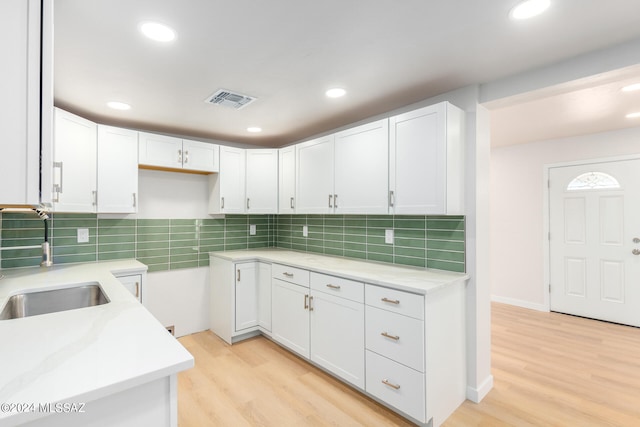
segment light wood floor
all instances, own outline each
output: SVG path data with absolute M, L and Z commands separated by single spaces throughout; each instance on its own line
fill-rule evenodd
M 492 372 L 494 376 L 494 388 L 479 405 L 466 401 L 445 423 L 446 427 L 473 426 L 493 427 L 504 426 L 640 426 L 640 329 L 558 314 L 533 311 L 501 304 L 492 304 Z M 402 426 L 410 423 L 264 338 L 255 338 L 230 346 L 208 331 L 180 338 L 180 342 L 195 356 L 196 367 L 179 375 L 179 427 L 199 426 Z

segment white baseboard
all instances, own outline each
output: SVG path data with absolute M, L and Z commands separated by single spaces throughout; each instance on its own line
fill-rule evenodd
M 491 297 L 491 301 L 501 303 L 507 304 L 524 308 L 545 312 L 549 312 L 549 307 L 547 307 L 543 304 L 532 303 L 528 301 L 521 300 L 493 295 Z
M 470 386 L 467 386 L 466 397 L 469 400 L 475 403 L 480 403 L 493 387 L 493 376 L 489 375 L 482 383 L 478 388 L 474 388 Z

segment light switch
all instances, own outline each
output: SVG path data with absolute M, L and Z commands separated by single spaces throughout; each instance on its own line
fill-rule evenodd
M 307 225 L 303 225 L 302 232 L 303 237 L 308 237 L 308 227 Z
M 87 228 L 78 228 L 77 231 L 77 242 L 80 243 L 88 243 L 89 241 L 89 229 Z
M 251 224 L 249 230 L 249 234 L 252 235 L 256 235 L 256 226 L 255 224 Z
M 385 232 L 385 243 L 388 244 L 393 244 L 394 242 L 394 230 L 392 229 L 386 229 Z

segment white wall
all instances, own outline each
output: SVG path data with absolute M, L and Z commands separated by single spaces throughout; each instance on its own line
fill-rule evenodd
M 145 288 L 145 307 L 165 326 L 175 326 L 175 336 L 182 336 L 205 330 L 209 328 L 209 271 L 207 267 L 201 267 L 148 273 Z M 204 175 L 148 170 L 139 170 L 139 212 L 134 217 L 141 219 L 200 219 L 208 217 L 209 177 Z
M 496 148 L 491 151 L 491 204 L 490 227 L 491 291 L 493 300 L 546 311 L 544 294 L 546 287 L 544 283 L 544 247 L 547 243 L 543 235 L 544 215 L 543 206 L 544 182 L 543 177 L 544 165 L 579 160 L 611 157 L 640 153 L 640 127 L 624 130 Z

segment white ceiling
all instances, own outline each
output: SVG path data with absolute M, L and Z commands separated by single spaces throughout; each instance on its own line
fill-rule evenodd
M 375 0 L 326 0 L 315 2 L 287 0 L 55 0 L 55 104 L 98 122 L 190 136 L 269 146 L 280 146 L 467 85 L 489 82 L 640 37 L 640 0 L 552 0 L 552 7 L 543 15 L 526 22 L 512 22 L 507 15 L 518 0 Z M 591 81 L 507 107 L 492 109 L 492 145 L 496 146 L 636 125 L 615 115 L 621 111 L 640 110 L 640 92 L 622 98 L 618 90 L 622 80 L 632 82 L 636 71 Z M 259 98 L 256 102 L 238 111 L 205 104 L 203 100 L 221 87 Z M 165 46 L 141 37 L 137 27 L 143 20 L 157 20 L 173 27 L 179 36 Z M 327 99 L 323 91 L 334 86 L 344 87 L 349 93 L 342 99 Z M 111 110 L 104 104 L 111 99 L 130 103 L 133 108 L 125 112 Z M 247 134 L 247 126 L 261 126 L 262 134 Z

